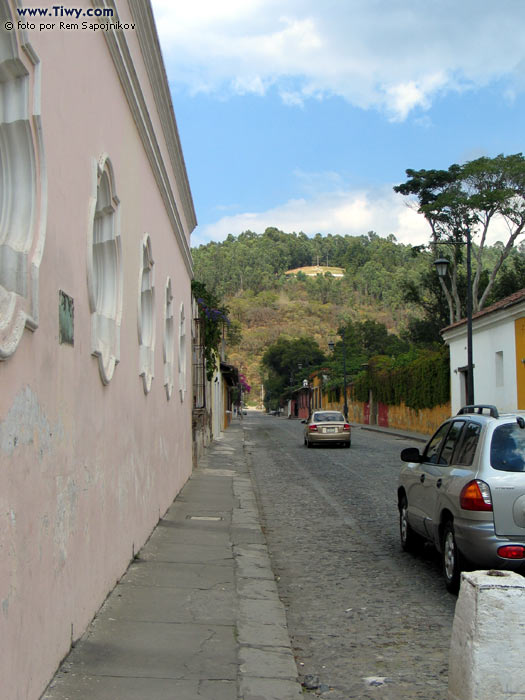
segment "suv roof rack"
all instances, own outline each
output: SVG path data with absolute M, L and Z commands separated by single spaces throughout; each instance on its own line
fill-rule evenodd
M 457 415 L 461 415 L 473 413 L 482 414 L 484 410 L 488 411 L 490 416 L 495 418 L 499 418 L 499 413 L 497 408 L 493 405 L 468 405 L 463 407 L 459 410 Z

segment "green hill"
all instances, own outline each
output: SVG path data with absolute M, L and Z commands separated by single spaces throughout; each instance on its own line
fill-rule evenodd
M 345 320 L 358 321 L 371 320 L 383 323 L 388 330 L 416 343 L 439 338 L 438 329 L 448 324 L 447 311 L 433 266 L 434 254 L 420 248 L 398 243 L 393 236 L 382 238 L 373 232 L 361 236 L 317 235 L 311 238 L 302 233 L 287 233 L 269 227 L 262 235 L 247 231 L 236 237 L 231 235 L 222 243 L 212 242 L 192 250 L 195 278 L 228 306 L 230 318 L 242 326 L 242 343 L 228 350 L 228 360 L 238 366 L 252 386 L 251 402 L 256 403 L 260 397 L 260 361 L 266 349 L 281 336 L 294 338 L 306 335 L 314 338 L 325 353 L 329 340 L 337 340 L 337 330 Z M 522 246 L 514 251 L 501 275 L 502 280 L 494 295 L 504 296 L 523 285 L 525 250 Z M 312 276 L 296 269 L 316 266 L 323 260 L 320 273 Z M 343 268 L 344 277 L 333 277 L 331 269 Z M 487 269 L 491 269 L 492 259 L 489 251 L 486 260 Z M 413 319 L 424 319 L 416 329 Z

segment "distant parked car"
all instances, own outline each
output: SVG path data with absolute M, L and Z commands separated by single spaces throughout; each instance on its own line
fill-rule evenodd
M 309 448 L 316 444 L 329 443 L 339 443 L 349 448 L 351 444 L 351 426 L 345 419 L 342 413 L 335 411 L 315 411 L 305 423 L 304 440 L 304 444 Z
M 399 472 L 398 501 L 401 544 L 404 550 L 415 551 L 425 541 L 431 542 L 440 553 L 446 586 L 449 591 L 456 592 L 459 586 L 461 570 L 470 568 L 491 569 L 510 569 L 523 573 L 525 566 L 525 413 L 499 414 L 495 406 L 465 406 L 457 415 L 445 421 L 430 440 L 421 454 L 417 448 L 403 449 L 400 457 L 405 463 Z

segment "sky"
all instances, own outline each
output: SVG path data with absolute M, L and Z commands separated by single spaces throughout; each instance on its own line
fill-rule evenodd
M 394 235 L 399 242 L 418 245 L 429 241 L 428 225 L 392 187 L 406 180 L 405 169 L 442 169 L 480 157 L 522 152 L 525 115 L 525 2 L 519 0 L 300 0 L 194 0 L 184 3 L 171 0 L 152 0 L 198 222 L 192 237 L 192 247 L 249 230 L 261 233 L 270 225 L 287 232 L 361 235 L 373 230 L 381 236 Z

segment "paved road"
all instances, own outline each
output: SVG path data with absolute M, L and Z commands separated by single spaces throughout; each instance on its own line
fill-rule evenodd
M 259 498 L 274 572 L 278 577 L 279 593 L 286 607 L 289 631 L 301 679 L 325 700 L 373 699 L 384 700 L 445 700 L 447 692 L 448 651 L 456 598 L 445 591 L 436 554 L 430 549 L 418 558 L 400 551 L 395 493 L 401 448 L 411 445 L 406 440 L 357 428 L 353 430 L 351 450 L 329 447 L 309 449 L 303 446 L 301 422 L 252 413 L 245 420 L 247 451 Z

